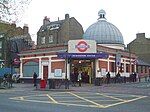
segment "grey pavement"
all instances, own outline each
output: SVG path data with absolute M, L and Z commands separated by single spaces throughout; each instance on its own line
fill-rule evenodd
M 49 85 L 46 85 L 46 88 L 40 88 L 40 87 L 39 83 L 37 88 L 32 85 L 34 84 L 24 83 L 19 83 L 13 84 L 13 88 L 10 89 L 14 91 L 16 90 L 17 91 L 70 91 L 91 92 L 95 92 L 112 93 L 124 93 L 140 95 L 145 95 L 150 96 L 150 82 L 148 82 L 142 81 L 142 82 L 126 83 L 115 83 L 107 84 L 103 84 L 100 86 L 95 86 L 92 84 L 82 84 L 81 88 L 80 86 L 79 88 L 77 83 L 75 88 L 71 85 L 70 84 L 69 89 L 65 89 L 64 84 L 61 88 L 57 89 L 49 89 Z

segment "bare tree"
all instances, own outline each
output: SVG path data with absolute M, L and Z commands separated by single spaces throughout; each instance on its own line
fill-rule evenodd
M 0 0 L 0 19 L 6 21 L 13 22 L 11 21 L 19 22 L 21 19 L 22 15 L 24 11 L 27 7 L 31 1 L 32 0 Z

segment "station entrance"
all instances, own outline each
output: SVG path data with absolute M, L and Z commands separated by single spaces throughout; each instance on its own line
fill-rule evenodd
M 93 59 L 94 60 L 88 59 L 81 59 L 83 60 L 77 59 L 71 59 L 70 66 L 70 80 L 76 82 L 77 82 L 78 78 L 79 71 L 80 73 L 81 71 L 82 82 L 85 83 L 91 83 L 89 84 L 93 83 L 93 81 L 95 77 L 95 60 Z

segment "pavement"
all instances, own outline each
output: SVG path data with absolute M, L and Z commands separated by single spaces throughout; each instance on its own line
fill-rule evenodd
M 100 86 L 95 86 L 92 84 L 82 84 L 82 85 L 80 88 L 77 83 L 75 87 L 71 85 L 70 84 L 69 89 L 65 89 L 65 86 L 63 85 L 59 88 L 53 89 L 49 89 L 49 85 L 46 85 L 46 88 L 40 88 L 40 87 L 39 83 L 37 87 L 32 86 L 34 85 L 33 84 L 25 83 L 17 83 L 13 84 L 13 88 L 9 89 L 5 89 L 7 90 L 20 91 L 54 91 L 63 92 L 68 91 L 85 92 L 94 92 L 111 93 L 124 93 L 141 95 L 145 95 L 150 96 L 150 82 L 148 82 L 142 81 L 142 82 L 126 83 L 115 83 L 107 84 L 103 84 Z

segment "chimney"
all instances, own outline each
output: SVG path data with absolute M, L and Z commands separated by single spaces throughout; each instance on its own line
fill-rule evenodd
M 145 33 L 137 33 L 136 36 L 136 38 L 145 38 Z
M 14 20 L 11 25 L 13 27 L 11 28 L 16 28 L 16 22 Z
M 27 24 L 24 24 L 23 29 L 23 34 L 28 34 L 29 33 L 29 29 Z
M 69 14 L 65 14 L 65 18 L 66 20 L 69 19 Z
M 49 18 L 48 19 L 46 15 L 43 20 L 43 25 L 46 25 L 50 23 L 50 19 Z

